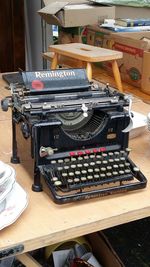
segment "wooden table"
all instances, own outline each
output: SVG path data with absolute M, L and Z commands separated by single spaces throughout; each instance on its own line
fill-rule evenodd
M 24 168 L 22 164 L 14 165 L 17 175 L 17 180 L 20 184 L 28 193 L 29 199 L 29 203 L 27 208 L 15 223 L 0 231 L 0 250 L 14 247 L 15 245 L 22 244 L 24 245 L 24 252 L 32 250 L 79 236 L 94 232 L 114 226 L 146 217 L 150 215 L 150 184 L 148 180 L 147 188 L 129 193 L 110 196 L 62 205 L 55 204 L 45 192 L 36 193 L 31 190 L 32 178 L 28 172 L 31 168 L 31 161 L 24 159 Z M 150 181 L 150 132 L 146 131 L 143 135 L 131 140 L 129 145 L 132 149 L 131 156 L 133 160 L 140 168 L 148 179 Z M 11 115 L 10 111 L 6 112 L 6 113 L 0 110 L 0 159 L 7 163 L 10 163 L 11 149 Z M 150 106 L 144 103 L 140 100 L 136 99 L 134 102 L 134 110 L 142 112 L 146 114 L 150 111 Z M 4 88 L 4 82 L 0 79 L 0 99 L 9 94 L 10 92 Z

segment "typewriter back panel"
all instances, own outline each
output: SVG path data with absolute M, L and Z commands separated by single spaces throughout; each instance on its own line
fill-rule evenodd
M 80 118 L 83 116 L 77 113 L 75 114 L 63 114 L 55 117 L 56 121 L 51 125 L 43 127 L 37 127 L 36 131 L 37 139 L 37 143 L 35 146 L 35 155 L 38 165 L 48 164 L 50 159 L 54 159 L 63 157 L 69 155 L 73 151 L 84 151 L 87 149 L 104 147 L 106 150 L 110 150 L 125 149 L 128 145 L 128 133 L 123 133 L 122 130 L 126 128 L 129 123 L 129 118 L 127 113 L 125 116 L 125 112 L 116 112 L 116 110 L 111 111 L 107 112 L 99 110 L 95 110 L 86 118 Z M 42 147 L 47 148 L 51 148 L 53 152 L 51 155 L 41 154 L 40 152 Z M 70 118 L 73 116 L 74 120 Z M 36 140 L 36 138 L 33 139 Z

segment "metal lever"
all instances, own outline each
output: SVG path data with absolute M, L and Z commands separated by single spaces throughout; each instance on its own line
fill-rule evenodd
M 88 107 L 83 103 L 81 108 L 83 112 L 83 116 L 86 117 L 88 117 L 88 113 L 87 110 L 88 112 Z
M 54 151 L 57 151 L 59 149 L 54 149 L 50 147 L 45 147 L 41 146 L 40 148 L 39 155 L 40 153 L 40 157 L 50 156 L 54 154 Z

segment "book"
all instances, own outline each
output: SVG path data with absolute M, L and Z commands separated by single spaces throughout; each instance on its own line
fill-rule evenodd
M 150 18 L 142 18 L 140 19 L 116 19 L 115 21 L 115 25 L 127 27 L 131 27 L 142 26 L 150 26 Z
M 146 31 L 150 31 L 150 26 L 142 26 L 126 27 L 113 24 L 105 23 L 103 24 L 101 24 L 100 27 L 103 28 L 104 28 L 110 31 L 117 32 L 137 32 Z

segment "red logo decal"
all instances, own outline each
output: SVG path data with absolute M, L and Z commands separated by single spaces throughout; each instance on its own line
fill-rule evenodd
M 38 80 L 33 80 L 32 83 L 32 88 L 36 90 L 42 90 L 44 87 L 44 85 L 42 81 Z

